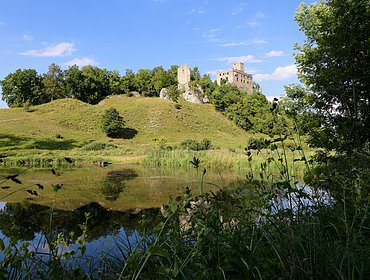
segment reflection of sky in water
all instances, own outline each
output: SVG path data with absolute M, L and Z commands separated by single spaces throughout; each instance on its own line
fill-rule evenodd
M 86 250 L 84 256 L 81 258 L 79 253 L 72 257 L 71 261 L 63 260 L 70 265 L 75 268 L 79 267 L 87 271 L 91 269 L 93 264 L 98 265 L 98 263 L 90 260 L 97 259 L 105 255 L 109 257 L 116 257 L 121 260 L 126 259 L 121 254 L 127 254 L 129 250 L 133 250 L 141 238 L 137 231 L 130 231 L 129 236 L 123 227 L 114 235 L 110 235 L 101 237 L 91 242 L 85 242 Z M 50 257 L 50 247 L 44 235 L 40 233 L 36 233 L 34 239 L 29 242 L 28 250 L 31 252 L 36 252 L 39 260 L 48 261 Z M 59 244 L 58 249 L 59 255 L 65 252 L 76 251 L 77 253 L 79 246 L 74 243 L 65 247 Z M 0 230 L 0 239 L 1 237 L 4 241 L 6 247 L 9 243 L 9 239 L 3 235 Z M 0 260 L 4 260 L 4 255 L 3 251 L 0 251 Z M 20 248 L 22 242 L 17 242 L 16 247 Z
M 4 209 L 6 204 L 6 202 L 0 202 L 0 211 Z
M 319 189 L 315 190 L 309 186 L 305 185 L 298 185 L 294 188 L 296 192 L 291 192 L 289 195 L 286 191 L 282 190 L 280 198 L 279 196 L 270 201 L 272 208 L 272 213 L 276 213 L 280 210 L 291 209 L 295 214 L 299 209 L 302 210 L 302 206 L 306 211 L 315 211 L 315 206 L 325 206 L 330 205 L 335 201 L 328 192 Z

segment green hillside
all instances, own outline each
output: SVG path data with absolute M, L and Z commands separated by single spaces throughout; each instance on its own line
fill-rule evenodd
M 181 109 L 176 109 L 173 102 L 156 98 L 114 96 L 104 100 L 99 105 L 90 105 L 74 99 L 63 99 L 32 107 L 31 112 L 26 112 L 23 108 L 7 109 L 0 109 L 0 152 L 6 152 L 10 155 L 18 155 L 37 154 L 41 151 L 63 150 L 76 155 L 80 147 L 91 141 L 113 142 L 117 145 L 135 151 L 143 151 L 148 148 L 158 146 L 159 142 L 164 140 L 170 145 L 175 145 L 186 139 L 193 139 L 200 140 L 204 138 L 210 139 L 214 146 L 221 148 L 236 148 L 244 146 L 248 136 L 246 132 L 239 128 L 225 117 L 214 109 L 212 105 L 201 105 L 189 103 L 183 100 L 180 101 Z M 126 124 L 125 139 L 110 139 L 103 134 L 100 129 L 100 118 L 105 109 L 110 107 L 116 108 L 124 119 Z

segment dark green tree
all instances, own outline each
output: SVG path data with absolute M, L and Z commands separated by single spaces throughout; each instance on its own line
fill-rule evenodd
M 196 81 L 200 80 L 201 76 L 199 70 L 199 69 L 197 66 L 191 69 L 190 70 L 190 80 L 192 81 Z
M 309 102 L 307 106 L 319 116 L 320 124 L 312 129 L 314 133 L 312 139 L 314 144 L 321 147 L 349 152 L 356 150 L 360 150 L 369 143 L 370 135 L 370 83 L 369 48 L 370 29 L 369 27 L 370 17 L 369 0 L 324 0 L 309 5 L 301 4 L 295 18 L 300 28 L 306 36 L 305 40 L 302 44 L 295 47 L 298 52 L 295 56 L 299 77 L 308 87 Z
M 81 70 L 83 78 L 84 90 L 81 95 L 78 99 L 85 102 L 92 104 L 96 104 L 103 99 L 108 96 L 110 92 L 108 72 L 106 69 L 100 69 L 97 67 L 88 65 L 82 68 Z
M 304 134 L 308 134 L 312 136 L 311 142 L 317 141 L 317 136 L 315 136 L 315 128 L 319 127 L 321 122 L 320 120 L 320 116 L 313 110 L 311 105 L 315 98 L 313 94 L 309 92 L 309 90 L 301 85 L 286 85 L 285 88 L 286 95 L 280 100 L 279 104 L 284 110 L 287 116 L 292 119 L 295 131 L 302 135 Z M 330 141 L 335 141 L 335 139 L 330 139 Z
M 77 65 L 73 65 L 68 68 L 68 69 L 64 71 L 65 75 L 66 95 L 67 97 L 79 99 L 84 95 L 84 78 L 81 71 Z
M 136 90 L 135 85 L 135 76 L 134 72 L 130 69 L 126 69 L 125 76 L 122 76 L 121 79 L 121 85 L 123 92 L 123 93 L 128 94 L 131 92 Z
M 114 108 L 110 108 L 106 110 L 102 116 L 101 121 L 101 127 L 103 132 L 109 137 L 119 137 L 124 127 L 124 122 L 118 111 Z
M 124 94 L 125 92 L 122 82 L 122 78 L 120 75 L 119 71 L 115 70 L 111 71 L 107 71 L 108 78 L 109 82 L 109 95 L 111 95 Z
M 211 76 L 206 74 L 202 76 L 202 78 L 198 81 L 199 87 L 200 85 L 202 89 L 206 96 L 211 96 L 212 92 L 216 90 L 217 86 L 217 83 L 212 81 L 210 77 Z
M 211 96 L 210 96 L 212 104 L 213 104 L 218 111 L 224 112 L 230 105 L 235 104 L 240 102 L 242 98 L 241 96 L 241 92 L 236 87 L 225 83 L 218 87 L 217 87 L 215 91 L 213 91 Z
M 45 93 L 48 98 L 48 99 L 53 100 L 66 97 L 66 90 L 64 73 L 60 66 L 59 66 L 54 63 L 48 67 L 48 71 L 47 73 L 43 75 L 42 81 L 44 88 Z
M 2 87 L 2 100 L 6 102 L 9 107 L 22 107 L 27 100 L 30 105 L 36 105 L 48 102 L 50 99 L 43 93 L 42 79 L 35 69 L 19 69 L 14 73 L 12 73 L 6 76 L 0 83 Z
M 146 96 L 155 96 L 156 94 L 155 90 L 151 81 L 154 72 L 148 69 L 141 69 L 135 74 L 134 81 L 135 88 L 141 95 Z
M 167 71 L 164 70 L 162 66 L 161 66 L 153 69 L 153 71 L 151 81 L 151 87 L 154 88 L 155 91 L 157 96 L 159 96 L 159 94 L 162 88 L 166 88 L 171 85 L 170 77 L 169 76 L 167 72 Z
M 170 85 L 177 85 L 178 83 L 177 75 L 178 69 L 178 65 L 172 65 L 167 71 L 168 76 L 170 81 Z

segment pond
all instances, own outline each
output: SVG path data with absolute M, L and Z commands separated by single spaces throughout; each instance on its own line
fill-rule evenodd
M 68 243 L 72 244 L 82 236 L 82 230 L 81 226 L 86 220 L 85 213 L 90 213 L 91 217 L 87 223 L 86 252 L 88 256 L 100 255 L 102 251 L 119 254 L 122 249 L 135 243 L 141 237 L 140 224 L 143 216 L 154 224 L 159 220 L 160 208 L 171 197 L 175 198 L 182 195 L 187 187 L 191 189 L 194 194 L 199 193 L 200 185 L 202 181 L 203 170 L 176 168 L 148 168 L 138 165 L 112 165 L 104 168 L 96 167 L 73 169 L 0 169 L 0 238 L 4 240 L 6 244 L 12 239 L 16 242 L 30 241 L 30 251 L 46 251 L 50 242 L 54 242 L 58 233 L 62 232 L 68 239 Z M 203 183 L 205 191 L 215 191 L 226 186 L 231 182 L 243 177 L 245 175 L 223 170 L 207 170 Z M 20 173 L 14 180 L 6 180 L 6 175 Z M 116 242 L 120 242 L 122 246 L 119 250 Z M 0 251 L 0 260 L 5 257 Z

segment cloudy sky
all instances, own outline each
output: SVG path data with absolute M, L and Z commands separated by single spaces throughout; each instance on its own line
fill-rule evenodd
M 37 0 L 1 0 L 0 21 L 0 80 L 18 69 L 34 68 L 40 73 L 45 73 L 50 63 L 56 63 L 64 69 L 73 64 L 83 66 L 88 64 L 111 70 L 119 70 L 122 75 L 127 69 L 153 68 L 160 65 L 167 69 L 172 65 L 189 64 L 190 67 L 198 66 L 202 74 L 207 73 L 212 75 L 218 70 L 230 69 L 233 61 L 245 62 L 246 73 L 252 73 L 255 81 L 261 84 L 265 96 L 279 96 L 284 93 L 283 85 L 298 82 L 293 58 L 294 44 L 302 42 L 304 37 L 294 20 L 295 11 L 301 1 L 289 0 L 207 0 L 67 0 L 59 1 Z M 0 109 L 7 106 L 0 100 Z

